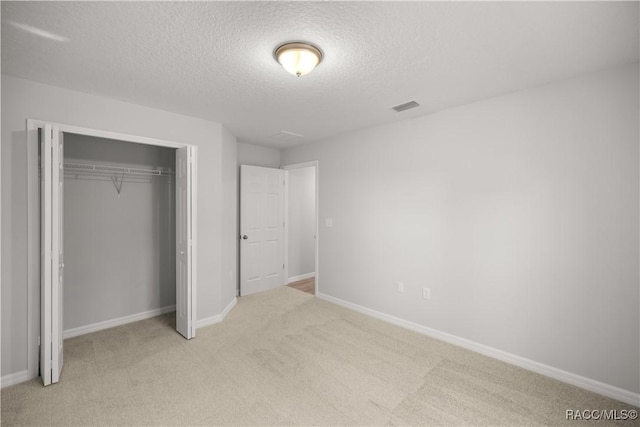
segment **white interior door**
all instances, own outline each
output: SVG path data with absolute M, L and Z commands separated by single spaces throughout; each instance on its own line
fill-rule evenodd
M 63 366 L 63 319 L 62 315 L 64 271 L 63 232 L 63 189 L 64 175 L 63 164 L 64 160 L 62 134 L 56 126 L 45 124 L 41 132 L 41 204 L 42 256 L 41 301 L 42 305 L 40 351 L 40 366 L 42 379 L 45 386 L 59 381 Z
M 240 277 L 240 292 L 242 296 L 266 290 L 285 285 L 284 228 L 284 171 L 279 169 L 242 165 L 241 169 L 240 244 Z
M 195 299 L 195 225 L 196 211 L 195 207 L 196 163 L 196 148 L 189 146 L 176 150 L 176 328 L 178 332 L 188 339 L 195 337 L 195 307 L 193 303 Z

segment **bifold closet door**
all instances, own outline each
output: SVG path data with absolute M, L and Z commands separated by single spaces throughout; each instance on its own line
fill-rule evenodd
M 195 276 L 196 270 L 195 259 L 196 193 L 196 178 L 197 174 L 196 167 L 197 163 L 196 158 L 197 152 L 195 147 L 190 146 L 176 149 L 176 330 L 187 339 L 195 338 L 195 298 L 196 284 Z
M 63 190 L 64 174 L 63 135 L 55 125 L 45 124 L 41 130 L 41 243 L 42 247 L 41 252 L 42 259 L 41 266 L 42 275 L 41 280 L 41 305 L 40 366 L 44 386 L 59 382 L 63 366 L 63 319 L 62 315 L 64 271 L 63 232 Z

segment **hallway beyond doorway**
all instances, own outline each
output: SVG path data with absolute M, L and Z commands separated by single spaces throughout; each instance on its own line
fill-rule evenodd
M 315 296 L 315 277 L 310 277 L 312 278 L 305 279 L 288 284 L 287 286 Z

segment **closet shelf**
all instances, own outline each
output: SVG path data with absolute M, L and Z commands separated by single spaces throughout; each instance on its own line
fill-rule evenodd
M 175 172 L 168 170 L 121 167 L 78 163 L 64 163 L 64 172 L 103 175 L 107 174 L 108 175 L 116 174 L 120 175 L 141 176 L 175 177 Z

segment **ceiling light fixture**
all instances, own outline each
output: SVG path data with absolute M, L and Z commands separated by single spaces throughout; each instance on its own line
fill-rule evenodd
M 302 42 L 290 42 L 279 46 L 274 52 L 275 59 L 281 64 L 286 71 L 298 77 L 305 75 L 312 71 L 323 59 L 323 52 L 318 48 L 308 43 Z

